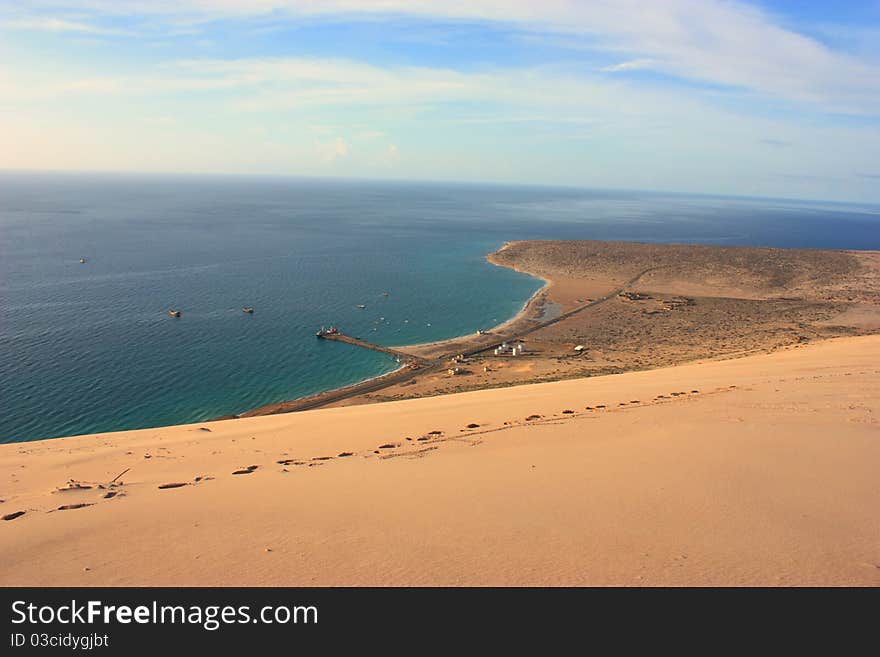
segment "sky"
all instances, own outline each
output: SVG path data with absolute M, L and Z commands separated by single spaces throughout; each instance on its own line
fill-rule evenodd
M 761 2 L 701 0 L 0 0 L 0 169 L 208 173 L 491 182 L 880 202 L 880 0 L 776 0 Z

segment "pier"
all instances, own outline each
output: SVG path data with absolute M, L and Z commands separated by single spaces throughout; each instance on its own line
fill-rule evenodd
M 401 362 L 412 363 L 416 363 L 420 365 L 427 365 L 430 361 L 391 348 L 376 344 L 354 337 L 346 335 L 340 332 L 332 333 L 328 332 L 317 336 L 320 339 L 343 342 L 364 348 L 384 353 L 400 359 Z

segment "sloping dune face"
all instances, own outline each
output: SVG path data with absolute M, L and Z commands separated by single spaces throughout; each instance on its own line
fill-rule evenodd
M 1 584 L 29 585 L 755 585 L 880 585 L 880 479 L 880 336 L 842 338 L 737 360 L 705 362 L 649 371 L 310 412 L 0 446 Z

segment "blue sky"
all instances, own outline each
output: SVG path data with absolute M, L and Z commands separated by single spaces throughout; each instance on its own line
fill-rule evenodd
M 531 183 L 880 202 L 880 0 L 845 2 L 678 0 L 657 1 L 511 0 L 43 0 L 0 2 L 0 168 L 228 173 Z

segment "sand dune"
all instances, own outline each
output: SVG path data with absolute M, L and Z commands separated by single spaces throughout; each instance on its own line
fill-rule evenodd
M 310 412 L 0 446 L 0 514 L 11 519 L 0 521 L 0 583 L 7 585 L 791 585 L 880 585 L 880 335 L 832 340 L 735 360 L 705 362 L 649 371 Z

